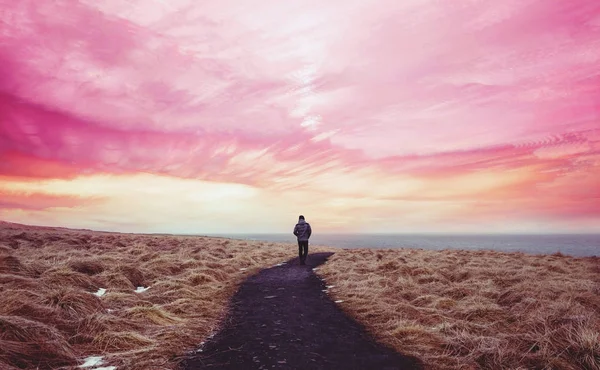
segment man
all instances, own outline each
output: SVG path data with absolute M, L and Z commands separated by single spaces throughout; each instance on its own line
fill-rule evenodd
M 305 262 L 308 252 L 308 242 L 311 235 L 312 231 L 310 224 L 305 221 L 305 217 L 300 214 L 298 223 L 295 226 L 293 233 L 297 237 L 299 249 L 299 254 L 300 264 L 305 266 Z

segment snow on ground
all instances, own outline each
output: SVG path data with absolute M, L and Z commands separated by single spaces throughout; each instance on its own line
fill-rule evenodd
M 147 287 L 139 286 L 135 291 L 135 293 L 140 293 L 144 292 L 150 288 L 151 287 Z
M 90 356 L 85 359 L 83 364 L 78 367 L 83 368 L 91 368 L 88 370 L 117 370 L 116 366 L 112 366 L 98 367 L 96 366 L 102 365 L 103 361 L 103 360 L 102 356 Z
M 102 288 L 99 288 L 97 292 L 93 293 L 91 293 L 99 297 L 103 296 L 106 292 L 106 289 Z
M 78 367 L 83 368 L 85 368 L 97 366 L 102 364 L 103 360 L 101 356 L 92 356 L 85 359 L 83 364 Z

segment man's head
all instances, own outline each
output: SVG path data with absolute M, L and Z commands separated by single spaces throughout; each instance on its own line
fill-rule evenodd
M 305 217 L 302 215 L 300 215 L 299 218 L 299 220 L 305 220 Z

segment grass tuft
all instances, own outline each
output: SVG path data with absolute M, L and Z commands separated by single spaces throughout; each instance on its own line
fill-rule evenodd
M 0 316 L 0 362 L 11 366 L 21 368 L 52 369 L 61 366 L 75 365 L 76 361 L 75 354 L 71 347 L 57 329 L 37 321 L 30 320 L 16 316 Z

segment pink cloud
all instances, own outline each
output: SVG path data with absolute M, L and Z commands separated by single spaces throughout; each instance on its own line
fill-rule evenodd
M 100 199 L 93 199 L 76 196 L 53 195 L 49 194 L 39 193 L 15 192 L 0 190 L 0 209 L 38 210 L 44 210 L 56 207 L 67 207 L 69 208 L 79 206 L 83 203 L 88 204 L 101 201 Z
M 45 159 L 12 151 L 5 151 L 0 156 L 0 180 L 9 178 L 28 179 L 32 180 L 48 178 L 72 178 L 82 173 L 82 169 L 58 160 Z
M 600 217 L 599 211 L 576 205 L 585 200 L 595 206 L 599 195 L 594 190 L 600 162 L 600 71 L 600 4 L 591 0 L 484 1 L 464 3 L 432 1 L 385 1 L 376 7 L 359 1 L 222 2 L 164 1 L 114 1 L 44 2 L 0 0 L 3 11 L 0 21 L 0 177 L 66 178 L 97 173 L 133 174 L 142 172 L 213 181 L 247 184 L 268 190 L 337 193 L 328 184 L 354 182 L 343 191 L 356 197 L 423 200 L 444 199 L 458 202 L 506 200 L 506 206 L 486 208 L 485 217 L 515 212 L 527 204 L 533 219 L 549 214 L 569 220 L 576 213 L 586 217 Z M 484 172 L 500 180 L 517 170 L 522 175 L 494 188 L 478 176 L 480 187 L 467 187 L 466 180 Z M 428 190 L 420 194 L 394 188 L 408 177 Z M 435 186 L 444 181 L 469 190 L 442 191 Z

